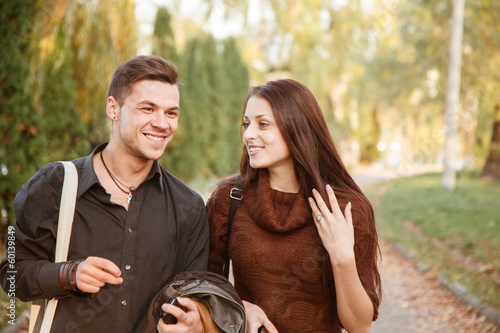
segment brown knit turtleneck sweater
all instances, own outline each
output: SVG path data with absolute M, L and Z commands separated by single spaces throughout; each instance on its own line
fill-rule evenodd
M 293 332 L 341 332 L 341 325 L 338 318 L 335 299 L 323 278 L 325 252 L 318 244 L 315 228 L 309 205 L 300 194 L 286 193 L 271 189 L 267 173 L 261 171 L 258 183 L 251 185 L 244 193 L 233 223 L 229 251 L 233 264 L 235 287 L 242 299 L 260 306 L 280 333 Z M 221 274 L 226 243 L 227 223 L 230 204 L 229 192 L 233 185 L 234 177 L 222 182 L 207 203 L 211 237 L 209 264 L 209 270 Z M 376 295 L 374 289 L 369 291 L 370 298 Z M 365 275 L 370 279 L 369 274 L 360 274 L 361 279 Z M 373 286 L 372 282 L 363 285 Z

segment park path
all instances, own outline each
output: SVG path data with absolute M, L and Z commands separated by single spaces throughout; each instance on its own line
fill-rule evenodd
M 384 240 L 381 235 L 380 244 L 382 254 L 381 275 L 383 287 L 383 299 L 379 312 L 379 318 L 372 326 L 371 333 L 428 333 L 432 332 L 449 333 L 500 333 L 500 329 L 492 323 L 488 323 L 478 312 L 462 302 L 450 291 L 443 287 L 433 272 L 421 270 L 416 263 L 410 260 L 392 244 Z M 369 169 L 360 169 L 353 172 L 353 177 L 362 189 L 376 182 L 384 181 L 399 176 L 394 172 L 371 168 Z M 373 203 L 376 211 L 377 204 Z

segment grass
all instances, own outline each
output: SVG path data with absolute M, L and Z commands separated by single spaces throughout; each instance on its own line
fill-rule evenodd
M 500 310 L 500 282 L 488 272 L 500 273 L 500 181 L 481 181 L 478 172 L 463 172 L 458 175 L 456 190 L 449 190 L 441 187 L 441 174 L 429 174 L 394 180 L 387 184 L 379 184 L 367 190 L 367 194 L 375 204 L 375 211 L 379 233 L 386 239 L 394 243 L 398 243 L 410 251 L 416 260 L 443 276 L 450 282 L 458 282 L 466 286 L 470 292 L 490 306 Z M 436 239 L 442 244 L 472 258 L 475 263 L 480 263 L 479 268 L 457 255 L 434 244 L 428 239 Z M 408 225 L 416 226 L 422 232 L 417 232 Z

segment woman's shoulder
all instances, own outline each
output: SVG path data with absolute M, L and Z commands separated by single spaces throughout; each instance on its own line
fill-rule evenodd
M 235 185 L 236 180 L 240 178 L 240 176 L 238 175 L 232 175 L 220 181 L 216 187 L 215 192 L 214 190 L 213 195 L 216 194 L 221 194 L 226 193 L 228 194 Z
M 221 205 L 224 206 L 229 205 L 230 201 L 230 194 L 232 189 L 235 185 L 236 178 L 241 178 L 237 175 L 232 175 L 220 181 L 211 195 L 207 202 L 207 207 L 213 206 L 217 206 Z

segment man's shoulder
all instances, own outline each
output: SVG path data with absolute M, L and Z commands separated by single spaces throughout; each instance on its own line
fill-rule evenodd
M 30 184 L 41 182 L 46 182 L 51 184 L 55 184 L 62 183 L 64 172 L 64 168 L 61 163 L 56 161 L 57 162 L 51 162 L 47 164 L 36 172 L 28 181 L 25 185 Z
M 48 185 L 55 188 L 61 188 L 64 177 L 64 168 L 63 164 L 59 161 L 54 161 L 47 164 L 37 171 L 22 187 L 30 187 L 35 186 L 38 184 L 45 186 Z M 84 157 L 78 158 L 72 161 L 76 166 L 79 171 L 83 167 L 85 159 L 89 156 Z
M 174 194 L 177 199 L 181 200 L 185 200 L 189 202 L 194 202 L 192 200 L 199 201 L 204 204 L 203 199 L 199 193 L 191 188 L 182 181 L 177 177 L 167 170 L 160 165 L 160 171 L 162 175 L 162 180 L 165 190 Z

